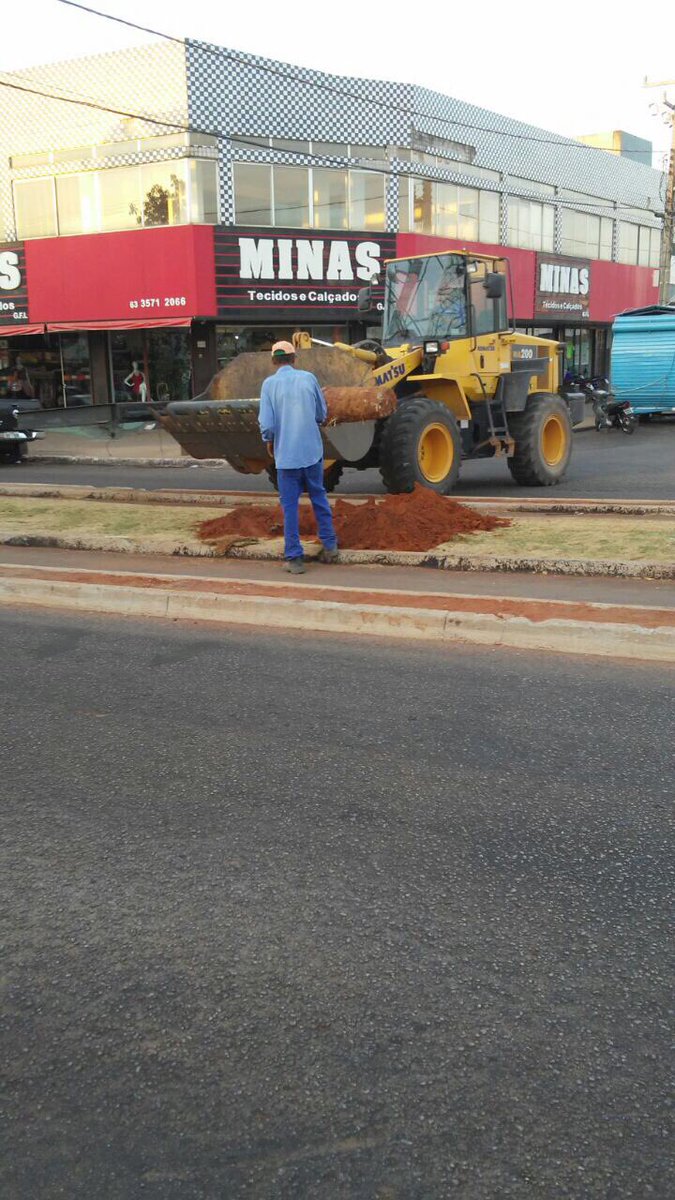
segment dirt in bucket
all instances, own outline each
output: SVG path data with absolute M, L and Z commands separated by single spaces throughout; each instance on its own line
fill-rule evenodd
M 416 485 L 412 493 L 388 495 L 382 498 L 371 497 L 361 503 L 340 499 L 333 505 L 333 516 L 339 546 L 344 549 L 426 551 L 451 540 L 458 535 L 491 530 L 509 525 L 509 520 L 479 512 L 457 501 Z M 225 515 L 203 522 L 197 528 L 199 538 L 204 542 L 230 544 L 236 539 L 267 539 L 283 536 L 283 514 L 280 506 L 242 505 Z M 302 505 L 300 509 L 300 534 L 306 538 L 317 538 L 316 524 L 310 507 Z

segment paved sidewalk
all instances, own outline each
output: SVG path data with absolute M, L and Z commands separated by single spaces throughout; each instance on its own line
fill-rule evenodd
M 293 580 L 293 586 L 299 589 L 315 585 L 374 590 L 392 590 L 423 594 L 427 593 L 485 595 L 620 605 L 654 606 L 675 609 L 675 580 L 626 578 L 603 576 L 563 576 L 553 574 L 449 571 L 418 567 L 342 564 L 327 566 L 316 563 L 309 566 L 306 575 Z M 222 580 L 289 583 L 280 560 L 249 560 L 226 558 L 204 559 L 162 555 L 150 555 L 1 545 L 0 563 L 16 566 L 51 567 L 145 575 L 152 574 Z
M 340 633 L 370 637 L 503 646 L 567 654 L 587 654 L 675 663 L 675 608 L 671 605 L 613 603 L 528 596 L 433 589 L 436 572 L 424 572 L 428 579 L 427 589 L 392 587 L 389 574 L 386 587 L 378 585 L 371 574 L 368 586 L 358 586 L 351 575 L 348 584 L 339 568 L 316 568 L 302 581 L 293 581 L 278 571 L 275 578 L 221 572 L 192 574 L 171 570 L 172 562 L 163 560 L 161 573 L 140 568 L 106 569 L 98 555 L 96 568 L 85 568 L 79 556 L 77 563 L 50 565 L 29 556 L 15 561 L 0 561 L 0 604 L 13 607 L 38 606 L 146 618 L 247 625 L 290 631 Z

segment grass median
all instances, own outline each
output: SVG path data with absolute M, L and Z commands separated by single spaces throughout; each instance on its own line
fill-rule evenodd
M 154 506 L 113 502 L 28 499 L 0 499 L 0 529 L 3 534 L 27 534 L 119 537 L 139 542 L 167 540 L 173 538 L 181 542 L 197 541 L 195 530 L 196 523 L 222 514 L 223 508 L 180 506 Z
M 633 561 L 675 561 L 675 522 L 668 517 L 564 516 L 520 517 L 510 514 L 513 523 L 507 528 L 455 539 L 445 547 L 449 552 L 461 549 L 462 554 L 476 556 L 491 554 L 507 556 L 541 558 L 546 557 Z
M 675 523 L 668 517 L 555 516 L 523 517 L 513 514 L 511 526 L 484 533 L 461 535 L 444 545 L 445 550 L 479 558 L 484 555 L 542 558 L 670 562 L 675 561 Z M 199 545 L 195 530 L 197 523 L 225 513 L 223 507 L 209 507 L 146 505 L 117 502 L 1 498 L 0 503 L 0 535 L 4 538 L 21 535 L 123 538 L 132 543 L 175 542 L 188 550 L 191 543 Z

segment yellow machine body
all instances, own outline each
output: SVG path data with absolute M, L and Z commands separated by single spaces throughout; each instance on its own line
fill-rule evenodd
M 461 459 L 505 455 L 517 484 L 545 487 L 563 477 L 570 457 L 572 427 L 583 415 L 583 396 L 571 399 L 560 395 L 561 344 L 515 330 L 508 316 L 508 261 L 465 251 L 448 251 L 386 261 L 383 339 L 354 345 L 321 343 L 300 330 L 293 335 L 297 366 L 314 372 L 327 397 L 330 389 L 345 398 L 323 433 L 325 458 L 337 479 L 344 464 L 361 469 L 378 465 L 388 491 L 409 491 L 417 482 L 443 493 L 455 487 Z M 274 471 L 258 427 L 258 399 L 263 382 L 273 368 L 267 353 L 239 355 L 215 377 L 206 393 L 189 402 L 171 404 L 159 420 L 194 457 L 222 456 L 241 472 Z M 375 315 L 371 284 L 358 297 L 363 320 Z

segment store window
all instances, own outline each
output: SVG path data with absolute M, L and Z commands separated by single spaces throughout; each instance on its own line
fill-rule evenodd
M 386 180 L 385 176 L 374 171 L 369 172 L 349 171 L 349 186 L 350 206 L 349 225 L 350 229 L 380 231 L 385 230 L 385 194 Z
M 398 230 L 401 232 L 409 232 L 411 227 L 410 200 L 410 181 L 408 177 L 400 176 L 398 186 Z
M 435 183 L 429 180 L 415 179 L 413 183 L 414 193 L 414 213 L 415 231 L 422 233 L 430 233 L 449 238 L 459 238 L 463 240 L 477 240 L 479 235 L 478 215 L 479 211 L 479 194 L 477 190 L 439 182 Z
M 553 206 L 515 197 L 508 197 L 508 244 L 526 249 L 552 252 L 554 247 L 554 210 Z
M 412 229 L 416 232 L 469 241 L 485 241 L 494 244 L 500 244 L 499 210 L 500 198 L 496 193 L 413 177 L 401 179 L 399 183 L 399 230 L 404 233 Z M 412 224 L 410 217 L 410 196 L 412 200 Z
M 271 226 L 273 222 L 272 207 L 272 167 L 266 164 L 234 163 L 235 214 L 237 223 L 247 225 Z
M 638 265 L 658 267 L 660 258 L 660 247 L 661 235 L 659 230 L 643 226 L 638 226 L 638 244 L 637 257 Z
M 14 181 L 14 198 L 17 232 L 19 240 L 42 237 L 53 236 L 57 234 L 56 211 L 53 178 L 42 178 L 33 180 Z
M 613 255 L 613 233 L 614 223 L 612 218 L 608 218 L 602 217 L 600 221 L 600 240 L 598 257 L 603 260 L 610 261 Z
M 457 189 L 458 195 L 458 216 L 457 237 L 463 240 L 474 241 L 478 239 L 478 228 L 479 194 L 477 190 L 461 187 Z
M 613 223 L 612 219 L 593 214 L 564 209 L 562 213 L 562 252 L 568 255 L 610 260 L 612 256 L 612 233 Z
M 191 393 L 191 368 L 189 332 L 185 330 L 152 329 L 122 331 L 110 334 L 110 362 L 114 397 L 116 401 L 130 401 L 134 399 L 161 402 L 190 399 Z M 139 376 L 142 380 L 140 388 L 138 382 Z
M 357 229 L 379 231 L 385 229 L 385 176 L 375 171 L 350 171 L 322 167 L 304 168 L 248 163 L 234 163 L 235 219 L 237 223 L 249 225 L 270 225 L 322 229 Z
M 499 245 L 501 241 L 500 230 L 500 198 L 497 192 L 480 191 L 479 196 L 479 237 L 481 242 Z
M 429 189 L 429 199 L 428 216 L 425 214 L 429 231 L 451 239 L 457 236 L 459 211 L 458 190 L 454 185 L 439 183 L 435 185 L 435 205 L 431 198 L 433 194 L 433 184 Z
M 313 227 L 320 229 L 346 229 L 348 225 L 348 177 L 346 171 L 314 168 L 312 172 L 313 214 Z
M 217 166 L 213 159 L 177 159 L 134 166 L 121 167 L 63 175 L 37 180 L 16 180 L 14 190 L 18 235 L 22 238 L 89 233 L 151 226 L 183 224 L 190 220 L 200 223 L 214 223 L 218 220 Z
M 217 224 L 219 214 L 217 165 L 215 161 L 206 159 L 191 159 L 188 164 L 190 175 L 190 214 L 189 218 L 192 223 Z
M 88 405 L 93 402 L 92 393 L 89 347 L 89 339 L 87 333 L 67 333 L 59 335 L 60 355 L 62 372 L 64 404 L 69 407 Z
M 59 231 L 60 235 L 70 235 L 96 232 L 100 227 L 99 199 L 96 174 L 92 172 L 75 175 L 60 176 L 55 179 L 57 200 Z
M 432 180 L 421 178 L 415 178 L 410 181 L 412 190 L 412 228 L 414 232 L 425 234 L 433 234 L 435 222 L 434 201 L 434 184 Z
M 23 336 L 0 340 L 0 399 L 13 398 L 21 409 L 22 399 L 34 408 L 36 400 L 43 408 L 54 408 L 63 404 L 63 393 L 59 344 L 59 338 L 40 335 L 21 335 Z
M 162 162 L 143 164 L 140 168 L 140 182 L 142 201 L 142 206 L 134 212 L 138 223 L 146 227 L 181 224 L 187 222 L 187 203 L 186 160 L 177 160 L 173 162 Z
M 626 222 L 620 222 L 619 231 L 620 244 L 619 251 L 619 262 L 633 265 L 637 264 L 638 254 L 639 226 Z
M 141 183 L 139 167 L 127 167 L 109 171 L 104 171 L 99 174 L 100 203 L 100 230 L 111 231 L 126 229 L 136 223 L 141 225 Z
M 309 170 L 302 168 L 275 165 L 273 169 L 274 213 L 274 225 L 298 228 L 311 228 L 310 215 Z

